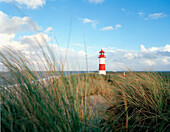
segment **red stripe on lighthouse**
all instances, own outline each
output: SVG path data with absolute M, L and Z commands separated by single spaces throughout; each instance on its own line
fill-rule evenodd
M 99 64 L 99 70 L 105 70 L 105 64 Z

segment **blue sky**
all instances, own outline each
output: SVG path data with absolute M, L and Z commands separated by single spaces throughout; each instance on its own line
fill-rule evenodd
M 51 32 L 56 36 L 59 42 L 59 46 L 63 51 L 62 55 L 64 55 L 64 51 L 67 47 L 69 32 L 71 30 L 71 35 L 69 45 L 69 49 L 79 56 L 79 60 L 82 65 L 81 71 L 84 69 L 84 58 L 85 54 L 83 34 L 85 35 L 85 40 L 87 47 L 89 66 L 89 70 L 98 70 L 98 52 L 102 47 L 106 52 L 107 57 L 106 60 L 108 70 L 118 70 L 125 69 L 121 67 L 128 67 L 135 70 L 144 70 L 148 68 L 155 70 L 170 70 L 170 0 L 94 0 L 31 0 L 6 0 L 0 0 L 0 8 L 1 14 L 0 21 L 0 25 L 4 27 L 0 32 L 1 38 L 7 37 L 2 40 L 3 44 L 17 47 L 21 50 L 24 46 L 29 47 L 31 37 L 41 32 L 41 33 L 45 35 L 49 44 L 51 43 Z M 39 32 L 34 31 L 30 26 L 29 21 L 35 24 L 35 25 Z M 53 35 L 52 40 L 53 45 L 56 45 Z M 4 24 L 9 22 L 9 25 Z M 14 18 L 17 17 L 17 20 Z

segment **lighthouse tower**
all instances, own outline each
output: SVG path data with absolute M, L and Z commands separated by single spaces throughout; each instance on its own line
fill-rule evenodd
M 105 61 L 105 57 L 106 58 L 104 54 L 105 52 L 101 49 L 100 53 L 99 51 L 100 54 L 98 58 L 99 58 L 99 74 L 102 74 L 106 75 Z

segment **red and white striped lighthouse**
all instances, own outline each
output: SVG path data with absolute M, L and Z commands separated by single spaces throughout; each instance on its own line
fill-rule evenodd
M 102 74 L 106 75 L 105 61 L 105 57 L 106 58 L 104 54 L 105 52 L 101 49 L 100 53 L 99 51 L 100 54 L 98 58 L 99 58 L 99 74 Z

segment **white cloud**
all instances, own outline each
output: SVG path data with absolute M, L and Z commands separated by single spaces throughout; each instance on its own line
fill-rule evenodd
M 143 45 L 141 45 L 141 51 L 145 52 L 146 50 L 145 46 Z
M 142 58 L 143 56 L 143 55 L 135 52 L 131 52 L 127 51 L 128 52 L 130 53 L 125 53 L 123 57 L 128 59 L 129 60 L 135 59 L 138 58 Z
M 169 65 L 170 63 L 170 57 L 166 57 L 162 59 L 163 64 Z
M 86 55 L 86 53 L 85 52 L 81 50 L 82 51 L 77 52 L 82 55 Z
M 133 50 L 116 49 L 115 47 L 111 47 L 103 48 L 106 53 L 106 64 L 107 70 L 115 71 L 120 70 L 126 70 L 127 67 L 133 70 L 145 70 L 149 68 L 153 70 L 164 70 L 169 71 L 170 69 L 170 46 L 168 43 L 167 45 L 160 47 L 152 47 L 147 49 L 144 45 L 141 45 L 141 51 Z M 29 55 L 32 54 L 37 53 L 35 52 L 41 53 L 41 49 L 39 47 L 38 43 L 40 43 L 44 49 L 45 47 L 45 43 L 49 45 L 52 49 L 55 54 L 56 60 L 59 64 L 60 56 L 63 63 L 67 49 L 68 48 L 62 48 L 58 46 L 55 44 L 48 44 L 49 41 L 50 43 L 50 38 L 47 34 L 39 33 L 38 33 L 34 35 L 26 35 L 17 39 L 15 38 L 15 34 L 0 34 L 0 50 L 2 50 L 2 43 L 6 45 L 5 46 L 9 45 L 12 49 L 17 49 Z M 69 47 L 67 56 L 68 67 L 66 65 L 65 69 L 67 71 L 69 66 L 69 70 L 82 70 L 86 70 L 85 64 L 86 64 L 85 52 L 83 50 L 77 51 Z M 99 48 L 91 49 L 87 49 L 89 50 L 93 50 L 93 52 L 96 52 L 96 55 L 88 55 L 88 58 L 89 70 L 97 70 L 98 68 L 98 51 L 95 50 L 100 48 L 98 47 Z M 74 44 L 78 46 L 82 44 Z
M 108 27 L 104 27 L 100 30 L 104 31 L 109 30 L 113 30 L 115 29 L 111 26 L 106 26 Z
M 92 24 L 90 25 L 94 28 L 96 28 L 96 26 L 99 22 L 96 20 L 94 20 L 86 18 L 80 18 L 80 19 L 83 23 L 87 23 Z
M 14 0 L 0 0 L 0 2 L 12 2 Z
M 122 11 L 126 11 L 126 9 L 125 8 L 121 8 Z
M 104 27 L 100 30 L 104 31 L 113 30 L 117 30 L 117 29 L 122 27 L 122 25 L 118 24 L 116 24 L 115 27 L 111 26 Z
M 15 34 L 8 34 L 2 33 L 4 34 L 0 33 L 0 45 L 7 42 L 10 43 L 12 40 L 13 42 L 14 37 L 15 39 Z
M 47 33 L 53 30 L 52 27 L 48 27 L 45 31 L 45 33 Z
M 130 59 L 128 60 L 134 59 L 135 55 L 134 57 L 134 54 L 130 53 L 128 53 L 123 56 L 128 59 Z
M 166 45 L 165 46 L 165 47 L 160 48 L 163 50 L 161 51 L 166 51 L 170 52 L 170 45 L 168 44 Z
M 20 50 L 27 50 L 28 47 L 32 44 L 38 43 L 36 42 L 44 43 L 44 41 L 45 40 L 49 41 L 49 39 L 46 34 L 38 33 L 37 35 L 33 35 L 20 37 L 16 40 L 17 33 L 22 32 L 22 33 L 27 32 L 31 33 L 29 32 L 40 30 L 40 27 L 35 23 L 37 22 L 32 22 L 29 17 L 19 17 L 15 16 L 11 18 L 6 14 L 1 11 L 0 12 L 0 45 L 1 49 L 3 46 L 10 46 L 12 48 L 16 48 Z M 40 40 L 40 38 L 44 38 L 45 39 L 43 40 Z
M 94 3 L 97 4 L 102 3 L 106 0 L 89 0 L 90 3 Z
M 44 49 L 48 56 L 52 59 L 50 56 L 53 51 L 55 58 L 57 64 L 58 63 L 61 69 L 61 63 L 64 64 L 66 58 L 67 58 L 66 61 L 64 70 L 86 70 L 85 63 L 86 65 L 85 52 L 81 50 L 79 51 L 75 51 L 74 49 L 70 48 L 69 49 L 60 47 L 56 44 L 49 44 L 49 43 L 51 39 L 47 34 L 41 33 L 36 33 L 38 34 L 30 35 L 24 35 L 23 37 L 15 38 L 17 36 L 14 34 L 0 34 L 0 52 L 5 52 L 4 47 L 4 46 L 14 50 L 18 50 L 27 56 L 24 56 L 33 64 L 37 65 L 37 63 L 38 63 L 43 66 L 42 60 L 45 61 L 45 59 L 42 54 L 42 50 L 39 45 L 40 44 L 43 49 Z M 50 51 L 48 50 L 47 45 L 52 48 Z M 37 53 L 42 57 L 40 61 L 39 57 L 37 55 Z M 94 60 L 90 60 L 90 63 L 92 64 Z M 94 68 L 95 67 L 91 65 L 88 67 Z M 66 57 L 65 56 L 68 49 L 67 57 Z M 35 60 L 36 58 L 36 62 Z
M 87 18 L 85 18 L 81 20 L 83 21 L 81 22 L 86 23 L 93 23 L 95 21 Z
M 10 44 L 14 42 L 14 39 L 16 35 L 14 34 L 8 34 L 2 33 L 4 34 L 0 33 L 0 49 L 4 46 L 10 45 Z
M 7 47 L 11 49 L 18 50 L 25 54 L 32 64 L 35 62 L 34 59 L 38 58 L 37 53 L 41 54 L 41 58 L 43 56 L 42 53 L 41 49 L 39 45 L 39 44 L 46 50 L 44 51 L 48 51 L 46 46 L 48 45 L 53 48 L 52 49 L 51 51 L 53 51 L 55 56 L 56 56 L 56 61 L 61 64 L 59 61 L 64 62 L 65 54 L 66 56 L 66 52 L 68 49 L 68 56 L 66 61 L 67 61 L 69 65 L 65 64 L 66 65 L 65 70 L 78 70 L 76 69 L 70 69 L 70 67 L 74 65 L 78 65 L 79 69 L 84 70 L 86 70 L 85 65 L 86 61 L 85 56 L 85 52 L 83 51 L 75 51 L 74 49 L 68 48 L 70 49 L 64 48 L 60 48 L 62 47 L 57 46 L 57 44 L 49 44 L 50 40 L 51 40 L 50 36 L 47 35 L 49 34 L 45 34 L 49 31 L 53 29 L 50 27 L 46 29 L 46 33 L 42 33 L 41 32 L 30 35 L 18 36 L 17 33 L 19 32 L 28 31 L 32 31 L 32 25 L 30 25 L 29 21 L 31 21 L 29 17 L 24 17 L 22 18 L 14 16 L 15 17 L 9 18 L 5 13 L 1 12 L 0 13 L 0 39 L 0 52 L 5 52 L 4 47 Z M 73 61 L 77 59 L 81 62 L 80 65 L 79 65 Z M 50 57 L 51 52 L 47 52 L 47 56 L 48 54 Z M 81 44 L 77 44 L 77 46 L 81 46 Z M 38 63 L 39 62 L 43 65 L 39 59 Z M 89 67 L 93 68 L 91 64 Z M 94 60 L 90 63 L 92 64 Z M 42 58 L 43 60 L 46 58 Z
M 85 47 L 84 46 L 83 44 L 73 44 L 72 45 L 81 47 Z
M 27 45 L 31 44 L 36 45 L 38 43 L 42 45 L 45 44 L 51 40 L 49 36 L 46 34 L 40 33 L 38 33 L 34 35 L 28 35 L 30 36 L 26 35 L 18 39 L 18 41 L 22 43 L 23 44 L 29 44 Z
M 123 26 L 120 24 L 116 24 L 115 27 L 115 29 L 121 28 Z
M 142 12 L 138 12 L 138 14 L 141 18 L 142 17 L 145 15 L 145 12 L 141 11 Z
M 152 66 L 156 64 L 154 61 L 150 60 L 146 60 L 144 61 L 147 65 Z
M 147 18 L 144 19 L 146 20 L 153 19 L 157 20 L 156 19 L 164 18 L 168 16 L 164 13 L 162 12 L 158 13 L 155 13 L 149 14 Z
M 68 48 L 62 48 L 58 46 L 55 44 L 49 44 L 49 43 L 51 39 L 48 35 L 49 34 L 41 33 L 37 33 L 33 35 L 28 35 L 20 36 L 18 39 L 17 32 L 26 31 L 24 30 L 30 31 L 29 27 L 28 20 L 30 21 L 31 20 L 27 17 L 19 18 L 21 17 L 15 17 L 9 18 L 8 15 L 7 15 L 2 12 L 0 12 L 0 28 L 0 51 L 2 51 L 2 47 L 4 46 L 8 46 L 12 49 L 17 49 L 26 54 L 31 55 L 37 53 L 35 52 L 41 53 L 41 49 L 39 46 L 40 43 L 44 49 L 46 44 L 50 46 L 55 54 L 56 58 L 56 61 L 59 61 L 61 56 L 62 61 L 64 61 L 66 51 L 69 50 L 68 54 L 67 61 L 69 65 L 64 69 L 66 70 L 73 65 L 78 65 L 80 71 L 81 70 L 86 70 L 85 66 L 86 62 L 85 53 L 83 50 L 79 51 L 77 51 L 71 48 L 67 49 Z M 141 49 L 140 51 L 134 50 L 130 50 L 132 51 L 122 49 L 118 49 L 114 47 L 109 47 L 105 48 L 103 47 L 106 53 L 106 64 L 107 70 L 121 70 L 122 66 L 125 66 L 131 68 L 129 69 L 138 70 L 145 70 L 147 66 L 148 67 L 153 70 L 165 70 L 169 71 L 170 69 L 170 44 L 166 44 L 165 46 L 159 47 L 153 47 L 147 48 L 146 49 L 144 45 L 141 45 Z M 98 51 L 95 49 L 100 50 L 100 46 L 98 46 L 92 47 L 88 46 L 88 54 L 89 52 L 88 58 L 89 70 L 97 70 L 98 68 Z M 91 23 L 90 19 L 85 19 L 84 23 Z M 114 27 L 116 28 L 120 28 L 122 27 L 119 23 Z M 50 27 L 45 30 L 49 32 L 52 28 Z M 79 46 L 84 46 L 81 44 L 74 44 L 72 45 Z M 76 62 L 74 60 L 79 60 L 79 64 Z M 69 70 L 73 70 L 74 69 L 69 69 Z M 50 51 L 49 54 L 50 56 Z
M 25 17 L 22 18 L 20 17 L 15 16 L 11 18 L 9 18 L 9 16 L 1 11 L 0 12 L 0 33 L 6 33 L 10 34 L 20 32 L 31 31 L 40 30 L 41 28 L 34 22 L 32 22 L 30 18 L 25 16 Z
M 149 69 L 147 70 L 163 71 L 169 71 L 170 69 L 170 46 L 168 43 L 167 45 L 160 47 L 152 47 L 147 49 L 144 45 L 141 45 L 141 51 L 133 50 L 128 50 L 116 49 L 110 50 L 106 48 L 105 50 L 106 54 L 106 61 L 107 69 L 110 70 L 126 70 L 127 67 L 133 70 L 137 70 L 139 71 Z
M 170 45 L 168 44 L 163 47 L 153 47 L 146 49 L 144 45 L 141 45 L 141 51 L 144 52 L 156 52 L 161 51 L 166 52 L 170 52 Z
M 26 52 L 30 51 L 31 50 L 38 50 L 39 48 L 39 44 L 41 44 L 43 46 L 49 42 L 50 40 L 50 36 L 49 38 L 47 34 L 39 33 L 38 33 L 34 35 L 29 35 L 18 38 L 20 39 L 15 40 L 15 36 L 17 35 L 13 34 L 0 34 L 0 50 L 2 50 L 4 46 L 9 47 L 12 49 L 15 49 L 20 50 Z
M 46 0 L 0 0 L 0 2 L 15 3 L 17 4 L 15 5 L 22 6 L 26 6 L 28 8 L 36 9 L 40 7 L 41 7 L 46 4 Z
M 1 11 L 0 12 L 0 28 L 1 26 L 0 31 L 0 47 L 2 50 L 2 47 L 6 46 L 16 48 L 20 50 L 25 49 L 23 48 L 27 48 L 27 46 L 15 40 L 16 35 L 18 32 L 33 31 L 34 29 L 33 30 L 33 25 L 30 24 L 32 23 L 29 17 L 24 17 L 22 18 L 14 16 L 15 17 L 9 18 L 7 14 L 6 14 Z M 37 28 L 39 28 L 38 25 Z

